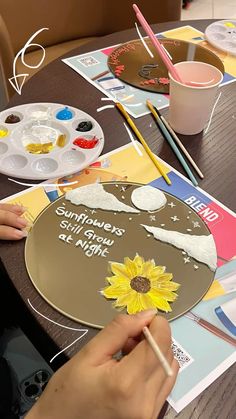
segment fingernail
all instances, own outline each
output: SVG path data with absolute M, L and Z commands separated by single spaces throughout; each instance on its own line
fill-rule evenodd
M 17 218 L 17 222 L 20 226 L 25 227 L 28 225 L 28 222 L 25 218 L 19 217 Z
M 14 233 L 15 237 L 20 239 L 26 237 L 27 237 L 28 234 L 27 231 L 23 230 L 15 230 Z
M 157 310 L 155 309 L 148 309 L 150 310 L 145 310 L 140 312 L 136 314 L 136 316 L 144 318 L 150 317 L 154 316 L 153 317 L 157 314 Z
M 27 208 L 23 206 L 19 205 L 14 205 L 13 208 L 13 210 L 18 212 L 22 214 L 27 210 Z

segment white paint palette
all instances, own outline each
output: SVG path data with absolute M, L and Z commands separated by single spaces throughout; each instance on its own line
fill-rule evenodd
M 236 56 L 236 20 L 222 20 L 213 23 L 206 28 L 205 35 L 209 43 L 210 43 L 217 48 Z
M 88 114 L 76 108 L 62 104 L 52 103 L 33 103 L 18 106 L 8 109 L 0 113 L 0 172 L 9 176 L 25 179 L 45 179 L 65 176 L 79 171 L 86 167 L 96 160 L 101 153 L 104 145 L 104 134 L 98 122 Z M 63 110 L 71 118 L 62 120 L 58 119 L 58 113 Z M 15 118 L 19 122 L 9 123 L 7 122 L 12 115 L 19 118 Z M 63 141 L 58 140 L 60 137 Z M 36 155 L 36 148 L 38 152 Z

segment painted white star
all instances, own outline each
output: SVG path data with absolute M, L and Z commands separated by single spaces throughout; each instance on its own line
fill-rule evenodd
M 193 230 L 191 229 L 187 229 L 188 232 L 191 232 Z
M 199 267 L 198 266 L 194 264 L 194 268 L 196 271 Z
M 161 227 L 164 227 L 165 225 L 166 224 L 161 224 Z
M 192 221 L 193 226 L 194 228 L 199 227 L 200 229 L 200 225 L 198 221 Z
M 176 206 L 173 202 L 171 202 L 167 204 L 169 205 L 167 206 L 170 206 L 172 208 Z
M 184 257 L 184 264 L 190 263 L 190 258 L 188 257 Z
M 151 221 L 156 221 L 156 219 L 155 215 L 151 215 L 149 216 L 150 220 Z
M 130 221 L 133 219 L 130 217 L 129 220 Z
M 121 195 L 123 196 L 121 196 L 122 200 L 125 200 L 125 196 Z
M 92 215 L 96 213 L 96 210 L 93 209 L 90 211 Z
M 126 187 L 124 186 L 122 186 L 121 189 L 121 191 L 125 192 L 126 191 Z
M 171 218 L 173 222 L 179 221 L 180 219 L 175 215 L 171 217 L 169 218 Z

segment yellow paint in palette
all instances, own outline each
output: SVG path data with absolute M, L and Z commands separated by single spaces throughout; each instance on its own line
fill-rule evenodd
M 66 135 L 64 134 L 62 134 L 58 136 L 56 143 L 57 146 L 63 148 L 65 145 L 66 139 Z
M 31 143 L 26 145 L 26 149 L 29 153 L 36 154 L 46 154 L 50 152 L 53 148 L 53 143 L 51 142 L 47 142 L 49 143 L 40 144 L 42 143 Z
M 0 138 L 6 137 L 8 134 L 8 129 L 2 126 L 0 126 Z
M 236 27 L 234 23 L 230 22 L 226 22 L 223 24 L 227 27 L 231 28 L 235 28 Z

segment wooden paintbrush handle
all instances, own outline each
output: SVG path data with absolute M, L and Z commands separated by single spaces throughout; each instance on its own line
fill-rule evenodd
M 214 334 L 220 338 L 226 341 L 236 347 L 236 339 L 235 339 L 224 332 L 222 331 L 218 328 L 207 321 L 203 319 L 198 320 L 198 324 L 205 328 L 207 330 Z

